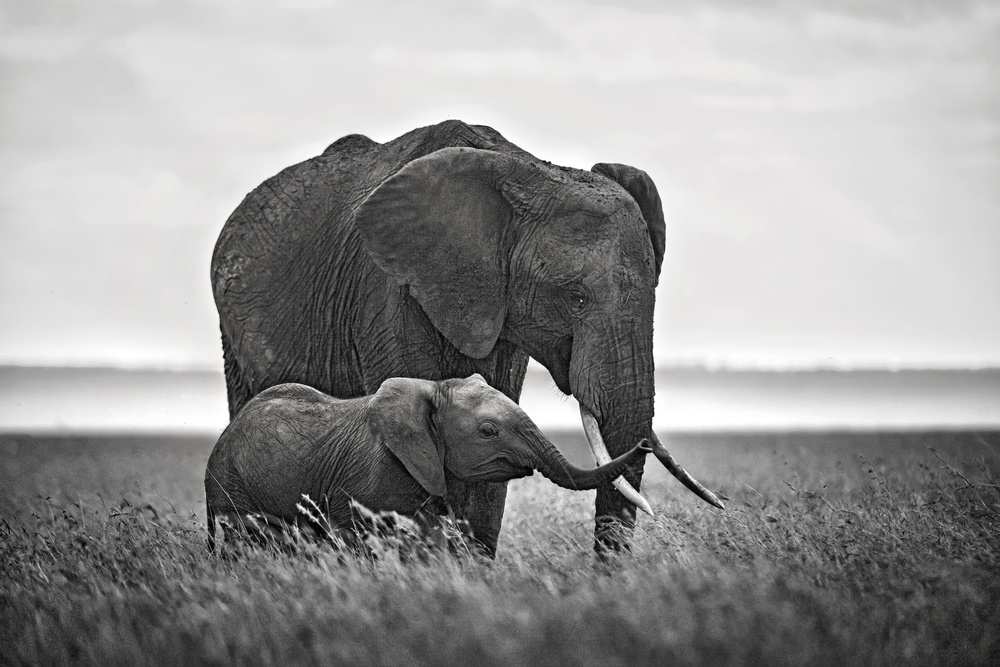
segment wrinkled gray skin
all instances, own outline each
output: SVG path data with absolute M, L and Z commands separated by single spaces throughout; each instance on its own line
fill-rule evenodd
M 547 368 L 560 391 L 571 395 L 596 417 L 611 456 L 618 456 L 652 433 L 654 382 L 652 336 L 655 287 L 664 250 L 664 220 L 656 186 L 643 171 L 625 165 L 597 164 L 590 172 L 546 163 L 517 147 L 490 128 L 448 120 L 380 144 L 360 135 L 345 136 L 316 157 L 286 169 L 253 190 L 230 216 L 218 240 L 212 262 L 212 284 L 219 313 L 231 417 L 256 394 L 281 382 L 301 382 L 343 399 L 372 393 L 390 376 L 438 380 L 478 373 L 515 402 L 519 397 L 529 355 Z M 495 551 L 506 495 L 505 483 L 471 482 L 449 488 L 449 502 L 490 554 Z M 622 549 L 634 523 L 636 508 L 608 484 L 596 493 L 596 549 Z M 624 473 L 626 480 L 639 489 L 644 464 L 640 459 Z
M 446 497 L 449 485 L 460 482 L 503 482 L 532 474 L 535 469 L 557 484 L 569 489 L 591 489 L 615 479 L 629 465 L 642 460 L 651 450 L 644 442 L 607 465 L 584 471 L 571 465 L 511 398 L 489 386 L 480 375 L 437 382 L 406 378 L 388 378 L 374 395 L 355 399 L 335 399 L 302 384 L 289 383 L 271 387 L 250 401 L 223 432 L 210 457 L 204 477 L 210 548 L 214 546 L 216 518 L 224 517 L 237 524 L 248 514 L 263 515 L 269 523 L 294 523 L 302 517 L 295 507 L 306 493 L 326 515 L 334 528 L 351 529 L 354 524 L 351 499 L 375 512 L 392 511 L 412 517 L 432 506 L 432 496 Z

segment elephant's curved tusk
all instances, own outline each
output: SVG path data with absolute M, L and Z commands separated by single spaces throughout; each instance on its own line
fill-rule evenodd
M 584 406 L 580 405 L 581 420 L 589 444 L 593 452 L 598 465 L 605 465 L 612 460 L 605 444 L 595 417 Z M 650 516 L 655 516 L 651 507 L 644 497 L 621 476 L 620 476 L 611 483 L 624 497 Z
M 716 494 L 709 490 L 696 480 L 685 470 L 680 466 L 665 447 L 659 440 L 655 433 L 652 433 L 650 438 L 653 448 L 653 452 L 670 473 L 674 475 L 678 480 L 699 497 L 710 504 L 720 509 L 726 508 Z

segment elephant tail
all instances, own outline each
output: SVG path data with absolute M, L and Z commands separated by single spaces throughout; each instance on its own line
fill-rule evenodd
M 253 396 L 251 388 L 239 366 L 235 351 L 229 338 L 221 324 L 220 324 L 224 366 L 230 420 L 234 419 L 239 411 Z
M 214 553 L 216 540 L 215 541 L 216 525 L 216 516 L 211 506 L 207 506 L 207 548 L 210 553 Z

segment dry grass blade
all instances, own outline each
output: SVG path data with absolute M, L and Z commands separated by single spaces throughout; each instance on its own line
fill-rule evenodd
M 90 464 L 73 448 L 54 442 L 50 456 L 23 446 L 0 469 L 0 565 L 0 664 L 477 664 L 993 664 L 1000 655 L 1000 520 L 995 509 L 997 462 L 971 434 L 719 434 L 671 437 L 671 448 L 720 480 L 741 480 L 728 513 L 711 511 L 689 493 L 680 494 L 667 472 L 647 469 L 643 490 L 660 510 L 656 521 L 640 518 L 631 536 L 632 549 L 602 563 L 593 554 L 593 492 L 571 493 L 534 476 L 511 483 L 498 560 L 458 557 L 441 548 L 408 555 L 426 525 L 357 508 L 359 518 L 383 534 L 364 537 L 370 556 L 304 538 L 306 526 L 324 538 L 338 535 L 313 500 L 301 498 L 302 533 L 291 532 L 296 548 L 246 548 L 229 558 L 214 557 L 204 549 L 203 492 L 198 471 L 213 443 L 156 440 L 132 449 L 89 447 Z M 132 457 L 119 476 L 108 473 L 123 456 Z M 101 473 L 80 481 L 86 465 Z M 980 434 L 992 448 L 1000 434 Z

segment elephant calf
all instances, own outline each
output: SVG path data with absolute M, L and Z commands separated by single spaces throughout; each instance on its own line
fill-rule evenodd
M 535 469 L 557 484 L 568 489 L 593 489 L 614 479 L 652 450 L 645 440 L 611 462 L 588 471 L 572 466 L 519 406 L 477 374 L 465 379 L 437 381 L 390 377 L 374 395 L 351 399 L 336 399 L 301 384 L 282 384 L 261 392 L 244 407 L 223 432 L 208 461 L 205 480 L 209 546 L 214 549 L 215 521 L 222 517 L 239 528 L 248 514 L 273 527 L 301 521 L 296 505 L 308 494 L 336 530 L 353 530 L 357 520 L 351 501 L 376 512 L 393 511 L 406 516 L 420 516 L 446 496 L 449 477 L 470 481 L 503 482 L 532 474 Z

